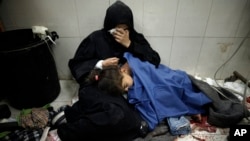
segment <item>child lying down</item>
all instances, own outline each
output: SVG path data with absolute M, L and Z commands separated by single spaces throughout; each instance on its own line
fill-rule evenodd
M 123 80 L 122 86 L 128 93 L 127 97 L 130 104 L 134 105 L 134 106 L 140 113 L 142 117 L 148 124 L 150 130 L 153 130 L 157 125 L 163 121 L 167 122 L 170 128 L 170 132 L 174 135 L 181 135 L 190 133 L 189 121 L 184 116 L 189 116 L 200 117 L 196 115 L 206 114 L 206 105 L 212 101 L 203 93 L 197 89 L 194 88 L 188 76 L 184 71 L 178 70 L 173 70 L 168 67 L 164 65 L 160 64 L 158 68 L 151 64 L 146 61 L 142 61 L 137 58 L 133 57 L 133 55 L 129 53 L 125 53 L 124 56 L 127 61 L 120 69 L 122 74 L 125 76 Z M 132 81 L 134 82 L 129 82 L 128 80 Z

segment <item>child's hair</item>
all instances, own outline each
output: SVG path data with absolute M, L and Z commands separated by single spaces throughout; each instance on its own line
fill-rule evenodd
M 106 92 L 111 95 L 121 95 L 124 93 L 124 89 L 122 87 L 122 80 L 123 76 L 121 74 L 118 66 L 110 66 L 102 69 L 98 69 L 96 68 L 91 71 L 87 79 L 87 83 L 88 82 L 92 84 L 97 84 L 98 88 L 101 90 Z

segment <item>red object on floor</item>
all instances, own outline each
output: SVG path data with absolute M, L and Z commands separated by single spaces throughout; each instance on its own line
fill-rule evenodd
M 250 96 L 246 98 L 247 103 L 250 103 Z
M 216 127 L 213 126 L 208 123 L 207 122 L 207 116 L 201 116 L 201 121 L 199 122 L 194 120 L 190 120 L 190 122 L 192 126 L 192 130 L 198 129 L 200 131 L 206 131 L 212 133 L 216 132 Z

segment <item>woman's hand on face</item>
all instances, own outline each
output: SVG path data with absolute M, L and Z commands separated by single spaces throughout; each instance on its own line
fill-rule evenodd
M 104 60 L 103 59 L 102 65 L 104 68 L 108 66 L 114 65 L 118 65 L 119 59 L 120 58 L 114 57 L 110 57 L 112 58 L 108 58 Z
M 131 42 L 129 38 L 129 30 L 127 29 L 120 28 L 116 28 L 116 30 L 113 34 L 113 36 L 117 42 L 121 44 L 127 48 L 129 47 Z

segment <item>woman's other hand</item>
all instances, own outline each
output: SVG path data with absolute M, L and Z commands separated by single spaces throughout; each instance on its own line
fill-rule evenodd
M 108 66 L 114 65 L 118 65 L 119 59 L 120 58 L 114 57 L 110 57 L 112 58 L 108 58 L 104 60 L 103 59 L 102 66 L 104 68 Z

